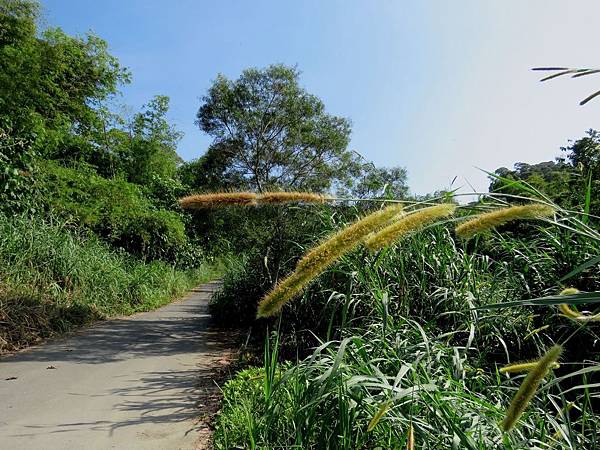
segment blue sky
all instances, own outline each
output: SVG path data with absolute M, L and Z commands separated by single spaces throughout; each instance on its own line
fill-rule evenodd
M 501 166 L 511 167 L 517 161 L 533 163 L 553 159 L 568 140 L 582 136 L 588 128 L 599 127 L 600 100 L 580 108 L 578 101 L 600 87 L 600 78 L 560 79 L 541 85 L 531 67 L 554 65 L 582 67 L 600 65 L 597 54 L 600 1 L 527 0 L 470 1 L 312 0 L 297 1 L 237 0 L 205 1 L 198 0 L 42 0 L 47 23 L 78 35 L 91 30 L 109 42 L 111 52 L 133 73 L 133 83 L 125 88 L 120 102 L 137 110 L 157 93 L 171 96 L 170 120 L 185 134 L 178 151 L 185 160 L 200 156 L 211 142 L 193 123 L 202 97 L 218 72 L 235 79 L 246 67 L 262 67 L 274 63 L 297 65 L 302 72 L 301 82 L 308 91 L 322 98 L 329 112 L 353 120 L 351 147 L 381 166 L 406 166 L 412 192 L 424 193 L 449 186 L 455 176 L 455 188 L 487 190 L 487 176 L 475 167 L 492 171 Z

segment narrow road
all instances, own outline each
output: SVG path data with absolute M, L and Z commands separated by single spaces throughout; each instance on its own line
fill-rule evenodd
M 208 390 L 214 389 L 211 376 L 226 352 L 226 344 L 220 333 L 208 327 L 207 303 L 218 284 L 209 283 L 194 290 L 188 297 L 155 311 L 103 322 L 69 336 L 0 360 L 0 449 L 88 450 L 99 449 L 145 449 L 168 450 L 195 449 L 199 437 L 199 418 L 203 412 L 202 400 Z

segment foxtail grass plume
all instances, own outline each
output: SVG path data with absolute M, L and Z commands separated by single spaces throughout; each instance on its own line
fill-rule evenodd
M 561 345 L 553 345 L 537 362 L 535 366 L 529 372 L 523 381 L 518 391 L 512 400 L 501 426 L 504 432 L 510 431 L 513 428 L 533 397 L 540 383 L 560 357 L 563 349 Z
M 513 206 L 499 209 L 478 215 L 471 219 L 457 226 L 455 229 L 456 235 L 464 239 L 469 239 L 474 236 L 483 232 L 491 230 L 496 227 L 515 220 L 534 219 L 539 219 L 553 216 L 555 212 L 554 208 L 550 206 L 542 204 L 528 204 L 530 205 Z
M 386 401 L 381 404 L 376 413 L 372 418 L 368 425 L 367 430 L 367 432 L 371 432 L 387 412 L 389 409 L 391 405 L 390 401 Z
M 589 321 L 600 321 L 600 313 L 592 315 L 583 314 L 577 311 L 572 308 L 567 304 L 561 304 L 557 306 L 561 313 L 566 317 L 572 320 L 584 322 Z M 577 288 L 567 288 L 561 291 L 559 295 L 572 295 L 576 294 L 580 292 Z
M 297 202 L 310 203 L 323 203 L 327 200 L 326 196 L 320 194 L 307 192 L 266 192 L 259 195 L 257 199 L 257 203 L 272 204 Z
M 365 242 L 366 247 L 371 251 L 376 251 L 397 241 L 403 238 L 409 234 L 439 219 L 452 215 L 456 209 L 456 205 L 447 203 L 421 209 L 405 216 L 388 225 L 381 230 L 369 236 Z
M 258 317 L 266 317 L 274 315 L 290 300 L 300 294 L 310 282 L 341 257 L 358 246 L 371 231 L 379 228 L 393 217 L 401 213 L 402 207 L 398 205 L 393 205 L 368 215 L 336 233 L 328 239 L 308 252 L 298 263 L 294 272 L 286 278 L 279 282 L 261 301 L 258 308 Z
M 412 423 L 410 423 L 408 431 L 407 442 L 407 450 L 414 450 L 415 448 L 414 435 L 414 428 Z
M 217 208 L 229 206 L 245 206 L 254 205 L 258 196 L 251 192 L 221 192 L 217 193 L 197 194 L 184 197 L 179 200 L 180 206 L 185 209 L 202 209 Z
M 531 362 L 520 362 L 507 365 L 499 369 L 499 373 L 517 373 L 528 372 L 534 368 L 535 368 L 539 361 L 533 361 Z M 560 363 L 554 362 L 550 369 L 556 369 L 560 367 Z

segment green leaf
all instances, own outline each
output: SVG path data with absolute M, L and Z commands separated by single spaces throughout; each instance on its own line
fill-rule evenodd
M 579 266 L 560 279 L 559 282 L 562 282 L 573 277 L 574 276 L 594 265 L 600 263 L 600 255 L 597 256 L 592 258 Z
M 549 306 L 561 304 L 568 304 L 575 305 L 600 303 L 600 292 L 582 292 L 572 295 L 556 295 L 531 299 L 506 302 L 482 306 L 475 308 L 477 310 L 489 310 L 505 308 L 517 306 Z

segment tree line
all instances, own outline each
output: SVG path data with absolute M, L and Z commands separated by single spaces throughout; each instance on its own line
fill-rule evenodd
M 349 148 L 352 125 L 349 119 L 329 114 L 322 100 L 302 87 L 298 68 L 279 64 L 246 70 L 235 80 L 219 74 L 201 100 L 195 124 L 213 140 L 198 158 L 185 163 L 176 152 L 182 133 L 168 121 L 169 97 L 157 94 L 129 118 L 120 112 L 116 104 L 121 87 L 133 81 L 133 76 L 109 50 L 107 42 L 92 33 L 72 37 L 56 27 L 40 28 L 41 6 L 36 0 L 0 0 L 0 210 L 6 214 L 31 214 L 39 218 L 58 215 L 97 234 L 109 244 L 145 259 L 193 260 L 196 249 L 219 244 L 221 231 L 240 219 L 232 211 L 190 215 L 179 208 L 176 200 L 186 193 L 223 190 L 308 190 L 364 198 L 408 198 L 407 172 L 403 167 L 379 168 Z M 565 206 L 581 205 L 586 187 L 591 187 L 590 212 L 598 212 L 597 184 L 600 176 L 599 135 L 594 130 L 565 150 L 566 156 L 557 161 L 535 165 L 517 164 L 514 170 L 497 169 L 489 189 L 511 193 L 511 180 L 524 180 Z

